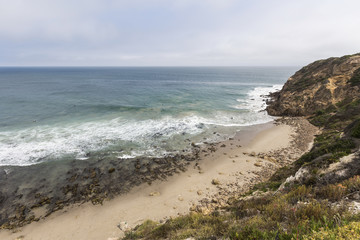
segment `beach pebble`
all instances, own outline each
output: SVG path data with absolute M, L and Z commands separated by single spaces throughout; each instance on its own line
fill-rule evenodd
M 220 185 L 220 181 L 218 179 L 214 179 L 210 182 L 214 185 Z
M 151 196 L 160 196 L 160 192 L 156 191 L 154 192 L 152 192 L 148 195 Z
M 184 201 L 184 198 L 181 196 L 179 196 L 178 199 L 180 201 Z
M 122 231 L 130 230 L 129 229 L 128 223 L 124 221 L 125 222 L 121 222 L 116 226 Z
M 199 196 L 203 194 L 204 193 L 200 190 L 198 190 L 197 193 Z
M 277 161 L 277 160 L 271 157 L 268 159 L 271 163 L 272 162 L 276 163 Z

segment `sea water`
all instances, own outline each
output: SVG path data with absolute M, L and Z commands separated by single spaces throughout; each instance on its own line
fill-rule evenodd
M 64 159 L 86 160 L 94 156 L 109 156 L 120 161 L 139 156 L 159 157 L 189 151 L 192 143 L 213 142 L 226 139 L 247 126 L 271 121 L 273 119 L 265 111 L 267 94 L 280 89 L 289 76 L 295 71 L 297 67 L 86 67 L 8 68 L 2 67 L 0 71 L 0 165 L 14 165 L 23 166 Z

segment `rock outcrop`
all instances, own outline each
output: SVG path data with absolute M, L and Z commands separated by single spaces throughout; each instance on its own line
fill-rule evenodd
M 271 94 L 272 100 L 268 102 L 267 110 L 270 115 L 279 116 L 304 116 L 311 115 L 319 111 L 332 107 L 336 108 L 338 103 L 349 97 L 353 100 L 360 98 L 360 53 L 357 54 L 344 56 L 339 58 L 330 58 L 323 60 L 316 61 L 304 67 L 298 71 L 291 77 L 287 81 L 281 91 Z
M 317 61 L 306 66 L 301 69 L 288 79 L 281 91 L 271 94 L 272 100 L 268 102 L 267 110 L 270 115 L 281 116 L 305 116 L 314 125 L 321 129 L 321 133 L 316 136 L 312 149 L 301 157 L 291 166 L 292 170 L 291 176 L 283 183 L 283 187 L 292 183 L 302 184 L 316 186 L 339 183 L 360 173 L 359 163 L 360 157 L 360 53 L 356 54 L 344 56 L 339 58 L 331 58 Z

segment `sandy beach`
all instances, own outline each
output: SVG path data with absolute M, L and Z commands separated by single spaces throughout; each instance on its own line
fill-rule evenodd
M 88 239 L 117 239 L 123 235 L 125 231 L 147 219 L 159 221 L 164 221 L 169 218 L 194 211 L 206 213 L 225 205 L 229 198 L 242 194 L 255 184 L 268 178 L 276 169 L 293 161 L 311 147 L 313 137 L 317 130 L 305 120 L 300 118 L 293 118 L 249 127 L 229 140 L 215 144 L 209 144 L 205 143 L 199 147 L 200 151 L 200 160 L 191 162 L 187 170 L 171 177 L 164 181 L 157 180 L 150 185 L 146 184 L 135 187 L 127 194 L 118 196 L 111 200 L 104 201 L 102 205 L 94 205 L 89 202 L 82 204 L 74 204 L 56 212 L 43 219 L 41 208 L 36 211 L 40 220 L 14 230 L 0 230 L 0 239 L 23 239 L 30 240 L 53 239 Z

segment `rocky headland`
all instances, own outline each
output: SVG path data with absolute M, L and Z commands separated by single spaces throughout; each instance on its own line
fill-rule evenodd
M 360 173 L 358 167 L 354 168 L 355 162 L 358 161 L 359 132 L 360 110 L 360 54 L 343 56 L 339 58 L 330 58 L 323 60 L 319 60 L 304 67 L 294 74 L 286 83 L 280 92 L 272 93 L 272 101 L 268 102 L 267 110 L 269 114 L 277 116 L 305 116 L 312 124 L 321 128 L 323 132 L 316 137 L 315 143 L 311 151 L 300 158 L 294 170 L 301 166 L 293 178 L 288 179 L 287 184 L 292 180 L 303 183 L 307 181 L 312 181 L 318 184 L 333 183 L 347 178 Z
M 199 214 L 193 214 L 169 220 L 164 224 L 148 221 L 127 233 L 125 239 L 262 239 L 356 239 L 360 238 L 360 124 L 360 53 L 336 58 L 334 57 L 312 63 L 304 67 L 291 76 L 279 92 L 272 93 L 266 109 L 270 115 L 285 117 L 302 117 L 320 129 L 315 138 L 311 149 L 307 152 L 300 156 L 293 155 L 295 159 L 285 159 L 285 164 L 265 180 L 259 183 L 224 207 L 215 209 L 207 215 Z M 300 138 L 302 134 L 298 134 L 293 141 Z
M 279 116 L 309 116 L 330 107 L 337 108 L 337 105 L 346 99 L 357 100 L 360 96 L 360 54 L 355 54 L 336 58 L 332 57 L 324 60 L 320 60 L 310 64 L 302 68 L 289 78 L 280 92 L 271 93 L 272 101 L 268 102 L 267 110 L 270 115 Z

